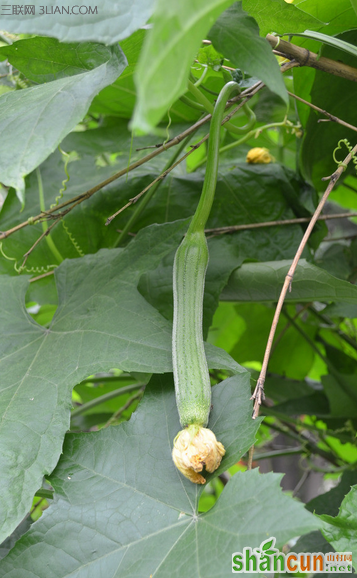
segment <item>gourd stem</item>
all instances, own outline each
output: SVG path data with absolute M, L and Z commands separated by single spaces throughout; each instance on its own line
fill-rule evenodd
M 245 103 L 242 108 L 242 111 L 246 114 L 247 118 L 247 124 L 241 127 L 235 125 L 231 122 L 225 123 L 225 127 L 229 132 L 240 135 L 244 133 L 252 128 L 256 121 L 256 117 L 253 111 L 249 107 L 247 103 Z M 205 110 L 211 114 L 213 114 L 214 106 L 210 101 L 201 91 L 197 86 L 190 81 L 188 81 L 188 89 L 191 93 L 196 99 L 205 109 Z M 237 87 L 236 92 L 239 94 L 241 91 L 239 85 L 235 83 Z M 230 85 L 230 82 L 226 83 Z
M 212 207 L 215 191 L 218 171 L 219 151 L 220 140 L 219 135 L 224 112 L 228 100 L 232 93 L 241 91 L 237 82 L 231 81 L 224 86 L 219 95 L 212 115 L 208 145 L 207 164 L 203 187 L 199 203 L 188 230 L 188 234 L 199 232 L 203 232 Z

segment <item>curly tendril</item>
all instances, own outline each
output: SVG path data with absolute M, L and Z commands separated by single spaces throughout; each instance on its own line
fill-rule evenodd
M 352 153 L 353 149 L 353 148 L 349 141 L 345 138 L 346 139 L 340 139 L 336 148 L 334 149 L 333 154 L 333 158 L 336 163 L 339 167 L 343 167 L 343 170 L 346 170 L 347 166 L 343 161 L 338 161 L 336 157 L 336 152 L 342 148 L 341 144 L 345 145 L 349 153 Z M 352 154 L 352 161 L 354 165 L 356 170 L 357 170 L 357 156 L 354 154 Z
M 70 176 L 68 170 L 68 164 L 70 160 L 70 155 L 64 151 L 59 147 L 57 147 L 65 159 L 64 165 L 64 169 L 66 177 L 62 182 L 62 187 L 59 192 L 55 199 L 55 202 L 49 207 L 52 209 L 58 206 L 59 202 L 63 197 L 64 193 L 67 189 L 67 184 L 70 180 Z M 80 257 L 84 257 L 84 253 L 81 248 L 74 236 L 70 231 L 68 227 L 62 218 L 62 225 L 70 241 Z
M 3 247 L 0 241 L 0 254 L 8 261 L 14 261 L 14 269 L 19 275 L 23 272 L 30 274 L 43 274 L 47 273 L 52 269 L 54 269 L 59 265 L 53 264 L 45 266 L 29 267 L 19 265 L 18 261 L 15 257 L 11 257 L 5 254 Z

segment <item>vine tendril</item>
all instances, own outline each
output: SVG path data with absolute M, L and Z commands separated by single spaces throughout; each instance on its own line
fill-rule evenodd
M 84 253 L 81 248 L 79 244 L 73 235 L 70 231 L 68 227 L 65 223 L 63 219 L 62 221 L 62 225 L 67 235 L 73 246 L 76 250 L 80 257 L 84 257 L 85 254 Z
M 353 148 L 349 141 L 345 138 L 346 139 L 340 139 L 336 148 L 334 149 L 333 154 L 333 159 L 338 166 L 339 167 L 343 167 L 343 170 L 346 170 L 347 166 L 343 161 L 339 161 L 336 159 L 336 155 L 337 151 L 341 149 L 341 145 L 344 144 L 348 150 L 349 153 L 352 153 L 353 149 Z M 352 155 L 352 161 L 355 167 L 355 168 L 357 172 L 357 155 L 353 154 Z
M 59 202 L 63 197 L 64 193 L 67 189 L 67 184 L 70 180 L 70 176 L 68 170 L 68 164 L 70 160 L 70 155 L 64 151 L 59 146 L 58 148 L 61 153 L 65 159 L 64 165 L 64 169 L 66 177 L 62 182 L 62 187 L 59 192 L 55 199 L 55 202 L 49 207 L 52 209 L 58 206 Z M 80 257 L 84 257 L 84 253 L 81 248 L 74 236 L 70 231 L 68 227 L 62 218 L 62 225 L 70 241 Z
M 30 274 L 43 274 L 48 272 L 52 269 L 57 268 L 58 264 L 53 264 L 45 266 L 28 267 L 18 264 L 18 260 L 14 257 L 7 256 L 4 251 L 2 242 L 0 242 L 0 254 L 8 261 L 14 261 L 14 269 L 19 275 L 23 272 Z
M 63 197 L 64 192 L 67 190 L 67 184 L 70 180 L 70 176 L 68 170 L 68 164 L 70 159 L 70 155 L 62 150 L 59 146 L 58 148 L 60 152 L 65 158 L 64 166 L 64 170 L 66 175 L 66 178 L 62 180 L 62 187 L 59 192 L 55 199 L 54 203 L 50 205 L 51 210 L 52 209 L 58 206 L 59 202 Z

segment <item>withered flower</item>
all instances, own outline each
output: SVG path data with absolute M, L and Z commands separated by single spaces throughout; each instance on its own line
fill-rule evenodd
M 178 433 L 174 441 L 174 445 L 172 453 L 173 460 L 177 468 L 193 483 L 202 484 L 206 482 L 205 478 L 199 474 L 205 466 L 207 472 L 212 473 L 218 468 L 225 453 L 224 446 L 216 439 L 215 434 L 209 429 L 195 424 L 189 426 Z
M 254 164 L 267 164 L 272 162 L 276 159 L 272 156 L 267 148 L 259 147 L 255 147 L 248 151 L 246 159 L 247 163 Z

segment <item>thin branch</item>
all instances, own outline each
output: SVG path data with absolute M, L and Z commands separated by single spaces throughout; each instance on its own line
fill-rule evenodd
M 233 233 L 238 231 L 275 226 L 288 225 L 303 223 L 306 223 L 310 221 L 310 217 L 308 218 L 302 218 L 290 219 L 279 221 L 270 221 L 264 222 L 230 226 L 208 229 L 205 230 L 206 233 L 212 233 L 209 238 L 217 235 Z M 357 213 L 340 213 L 325 215 L 320 215 L 317 220 L 329 220 L 333 219 L 357 217 Z M 30 279 L 30 283 L 37 281 L 54 274 L 54 271 L 50 271 Z M 341 238 L 336 238 L 334 239 L 325 239 L 323 242 L 338 240 Z M 127 206 L 128 204 L 120 210 L 123 211 Z M 354 234 L 351 238 L 355 238 Z M 134 237 L 135 234 L 131 233 Z M 150 186 L 154 184 L 153 182 Z
M 247 469 L 250 470 L 252 469 L 253 458 L 254 452 L 254 443 L 250 448 L 249 450 L 248 459 Z
M 104 187 L 137 168 L 172 147 L 178 144 L 188 136 L 206 123 L 210 121 L 212 115 L 208 114 L 183 132 L 141 159 L 133 163 L 128 167 L 116 173 L 107 179 L 83 193 L 56 206 L 40 213 L 28 220 L 23 222 L 4 232 L 0 232 L 0 240 L 4 239 L 27 226 L 34 224 L 44 219 L 50 218 L 50 215 L 65 207 L 72 205 L 67 212 L 71 210 L 76 206 L 89 198 Z M 231 99 L 227 104 L 227 108 L 238 102 L 241 103 L 223 119 L 222 125 L 229 121 L 234 114 L 257 92 L 265 85 L 260 82 Z
M 54 223 L 47 228 L 46 229 L 35 242 L 29 250 L 24 254 L 24 258 L 23 262 L 21 266 L 21 269 L 25 267 L 26 262 L 29 256 L 44 237 L 46 237 L 61 219 L 61 216 L 54 221 Z
M 115 218 L 126 209 L 137 202 L 144 194 L 148 191 L 157 183 L 161 181 L 177 166 L 182 162 L 196 150 L 200 146 L 208 139 L 209 135 L 208 133 L 200 142 L 190 148 L 192 149 L 186 153 L 181 157 L 167 169 L 163 172 L 138 194 L 134 197 L 130 199 L 127 203 L 116 212 L 108 218 L 105 224 L 106 226 L 110 224 L 114 218 Z
M 290 455 L 306 453 L 306 449 L 303 445 L 299 447 L 294 447 L 281 450 L 274 450 L 257 454 L 254 455 L 254 461 L 258 460 L 267 459 L 268 459 Z
M 327 237 L 320 242 L 326 243 L 338 241 L 343 240 L 348 240 L 355 239 L 357 236 L 357 234 L 352 234 L 343 236 L 335 237 Z
M 284 315 L 295 329 L 301 334 L 304 339 L 315 352 L 322 360 L 326 365 L 328 369 L 330 374 L 334 377 L 347 396 L 348 397 L 353 399 L 354 403 L 357 403 L 357 394 L 354 389 L 349 388 L 346 384 L 343 378 L 341 378 L 341 375 L 329 359 L 328 357 L 323 355 L 315 343 L 305 331 L 291 318 L 287 312 L 283 308 L 283 313 Z M 326 344 L 320 336 L 320 340 L 324 346 Z
M 112 399 L 139 389 L 143 391 L 145 384 L 140 383 L 138 384 L 134 384 L 114 390 L 92 400 L 74 409 L 71 413 L 71 418 L 80 415 L 93 408 Z
M 357 82 L 357 69 L 338 61 L 323 57 L 320 57 L 316 54 L 304 48 L 283 40 L 279 37 L 269 34 L 265 37 L 273 49 L 278 49 L 280 54 L 296 61 L 302 66 L 308 66 L 352 81 Z
M 304 218 L 299 218 L 282 220 L 262 222 L 238 225 L 207 229 L 204 231 L 207 233 L 212 233 L 212 236 L 221 234 L 232 233 L 243 230 L 247 230 L 251 229 L 285 225 L 289 225 L 309 222 L 311 219 L 311 217 Z M 341 218 L 357 217 L 357 212 L 351 213 L 346 212 L 344 213 L 340 213 L 324 215 L 319 216 L 317 220 L 327 220 Z
M 206 123 L 211 120 L 211 114 L 208 114 L 186 130 L 144 157 L 100 183 L 94 187 L 81 194 L 39 214 L 4 232 L 0 232 L 0 240 L 4 239 L 27 226 L 31 225 L 46 219 L 51 218 L 52 213 L 56 213 L 60 209 L 72 205 L 66 212 L 61 214 L 61 218 L 79 204 L 88 199 L 104 187 L 142 165 L 163 152 L 178 144 L 184 139 Z M 238 95 L 229 100 L 226 108 L 230 108 L 236 101 L 241 103 L 234 109 L 222 120 L 222 126 L 231 119 L 234 114 L 260 90 L 266 85 L 260 81 Z M 281 72 L 285 72 L 299 64 L 292 61 L 281 65 Z
M 283 422 L 281 422 L 282 427 L 281 427 L 274 423 L 268 424 L 268 427 L 278 432 L 288 436 L 304 444 L 306 450 L 307 458 L 309 453 L 319 455 L 327 461 L 335 466 L 339 467 L 341 465 L 336 461 L 335 457 L 322 449 L 310 439 L 303 432 L 299 432 L 292 424 Z
M 343 331 L 328 317 L 322 313 L 318 312 L 310 303 L 309 310 L 320 322 L 322 324 L 326 327 L 335 333 L 342 339 L 357 351 L 357 341 L 351 337 Z
M 52 275 L 54 274 L 54 270 L 52 270 L 45 273 L 35 277 L 31 278 L 29 282 L 31 283 L 42 279 Z
M 109 419 L 103 427 L 103 429 L 109 426 L 115 421 L 121 417 L 124 412 L 125 411 L 131 406 L 133 402 L 142 397 L 143 391 L 144 391 L 144 387 L 142 387 L 140 391 L 134 395 Z
M 291 326 L 290 322 L 287 322 L 280 333 L 275 340 L 271 350 L 271 352 L 270 356 L 272 356 L 277 346 L 283 337 Z M 308 309 L 311 304 L 312 303 L 307 303 L 297 312 L 293 318 L 295 322 L 297 318 Z
M 85 379 L 80 382 L 80 385 L 90 383 L 90 384 L 95 383 L 107 383 L 125 381 L 129 381 L 127 380 L 131 378 L 129 374 L 125 374 L 117 375 L 108 374 L 108 375 L 95 376 L 91 377 Z M 142 385 L 143 384 L 139 384 L 138 387 Z
M 288 91 L 289 96 L 290 96 L 308 106 L 314 110 L 325 116 L 331 121 L 335 122 L 344 126 L 352 130 L 357 132 L 357 127 L 354 126 L 333 115 L 317 106 Z M 320 121 L 322 120 L 321 118 Z
M 296 486 L 295 487 L 292 493 L 293 498 L 299 491 L 303 485 L 305 483 L 311 472 L 311 470 L 305 470 Z
M 277 305 L 268 339 L 263 361 L 261 372 L 257 382 L 255 390 L 251 398 L 255 400 L 252 418 L 255 419 L 259 413 L 259 408 L 264 398 L 264 386 L 269 359 L 277 325 L 279 320 L 280 315 L 287 291 L 291 289 L 293 278 L 297 265 L 315 224 L 326 202 L 328 197 L 346 166 L 357 152 L 357 145 L 350 151 L 343 162 L 329 178 L 329 183 L 308 226 L 303 237 L 284 282 Z
M 209 137 L 209 132 L 197 143 L 191 146 L 191 150 L 186 153 L 168 168 L 164 171 L 155 179 L 143 190 L 139 194 L 132 198 L 122 207 L 116 212 L 108 218 L 105 224 L 106 226 L 110 224 L 112 220 L 126 209 L 137 202 L 147 191 L 157 183 L 161 181 L 175 168 L 189 156 L 195 152 L 203 143 L 207 141 Z M 224 119 L 222 123 L 222 126 L 228 122 L 234 115 L 247 101 L 247 98 L 238 106 L 229 113 Z

